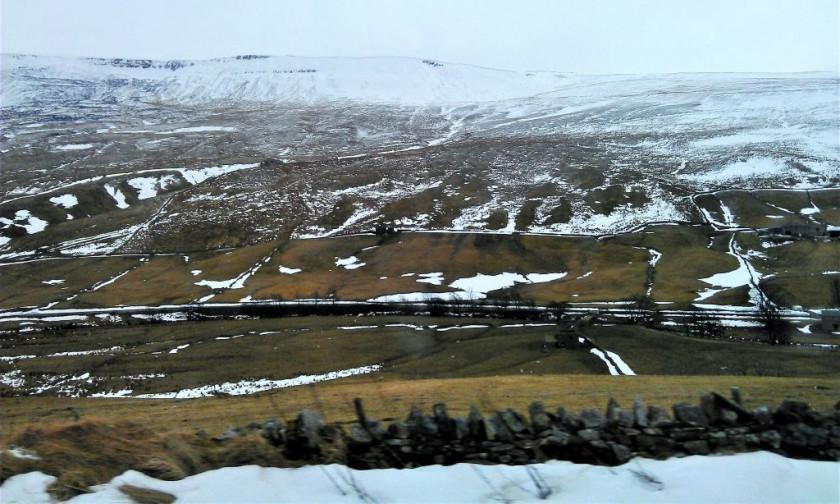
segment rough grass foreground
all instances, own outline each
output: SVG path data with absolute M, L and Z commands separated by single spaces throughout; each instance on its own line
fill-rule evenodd
M 611 396 L 628 405 L 638 393 L 644 396 L 647 403 L 664 407 L 677 402 L 695 402 L 704 391 L 741 387 L 748 408 L 789 399 L 806 401 L 818 409 L 829 410 L 840 395 L 840 378 L 694 377 L 599 377 L 570 375 L 549 377 L 494 377 L 444 380 L 378 381 L 368 378 L 272 392 L 245 397 L 214 398 L 178 401 L 104 400 L 56 398 L 11 398 L 4 401 L 4 446 L 30 449 L 38 458 L 19 458 L 3 450 L 1 479 L 36 469 L 59 477 L 52 489 L 56 497 L 65 498 L 84 491 L 91 485 L 105 482 L 131 468 L 161 479 L 177 479 L 213 468 L 254 464 L 266 466 L 295 467 L 304 462 L 286 459 L 257 433 L 239 436 L 221 445 L 195 432 L 199 428 L 216 435 L 231 426 L 260 422 L 272 418 L 291 418 L 304 407 L 324 412 L 328 422 L 349 423 L 356 417 L 351 397 L 364 396 L 368 416 L 385 420 L 403 416 L 414 404 L 429 412 L 435 402 L 446 401 L 453 415 L 465 416 L 471 403 L 486 412 L 508 407 L 525 410 L 529 402 L 541 400 L 549 407 L 563 406 L 572 412 L 587 407 L 601 408 Z

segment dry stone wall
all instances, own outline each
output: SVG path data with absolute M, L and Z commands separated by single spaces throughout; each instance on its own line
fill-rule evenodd
M 354 468 L 405 468 L 436 464 L 475 463 L 526 464 L 551 460 L 566 460 L 579 463 L 619 465 L 635 457 L 663 459 L 676 456 L 720 454 L 765 450 L 794 458 L 840 461 L 840 402 L 828 413 L 819 411 L 802 402 L 786 401 L 773 410 L 763 406 L 748 411 L 740 405 L 740 395 L 735 388 L 732 399 L 714 392 L 701 397 L 699 404 L 674 404 L 670 412 L 654 406 L 646 406 L 639 396 L 629 408 L 622 408 L 613 398 L 604 410 L 585 409 L 575 414 L 560 408 L 551 411 L 538 401 L 530 405 L 526 414 L 507 408 L 485 415 L 473 406 L 466 417 L 452 417 L 443 403 L 436 404 L 429 414 L 414 406 L 405 419 L 386 424 L 365 415 L 361 400 L 355 399 L 359 422 L 348 427 L 325 423 L 319 413 L 303 410 L 293 422 L 273 420 L 244 429 L 236 429 L 214 439 L 221 443 L 248 430 L 259 430 L 264 438 L 287 458 L 305 463 L 342 462 Z

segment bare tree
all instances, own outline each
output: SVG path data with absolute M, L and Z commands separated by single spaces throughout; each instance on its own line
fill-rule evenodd
M 552 301 L 546 306 L 547 312 L 552 315 L 554 320 L 559 324 L 561 320 L 566 314 L 568 309 L 568 303 L 564 301 L 562 302 Z
M 627 315 L 628 319 L 631 324 L 641 324 L 651 327 L 657 325 L 660 321 L 661 315 L 655 302 L 651 296 L 647 294 L 640 294 L 626 299 L 629 303 L 627 306 Z
M 831 291 L 832 303 L 835 307 L 840 308 L 840 277 L 833 277 L 831 284 Z
M 724 327 L 720 319 L 690 304 L 683 308 L 686 313 L 683 319 L 683 324 L 684 330 L 687 336 L 695 336 L 703 338 L 720 338 L 724 333 Z
M 767 341 L 770 345 L 787 344 L 790 342 L 790 336 L 791 324 L 782 318 L 779 308 L 770 302 L 766 300 L 759 305 L 759 309 L 756 318 L 761 325 L 765 333 Z

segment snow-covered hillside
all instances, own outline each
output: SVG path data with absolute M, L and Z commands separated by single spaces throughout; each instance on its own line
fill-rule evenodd
M 42 246 L 65 251 L 109 238 L 95 250 L 148 250 L 192 235 L 197 226 L 241 231 L 244 242 L 272 240 L 288 227 L 296 237 L 330 236 L 368 230 L 383 222 L 407 230 L 427 230 L 606 234 L 627 231 L 652 222 L 706 222 L 693 195 L 730 188 L 815 190 L 837 187 L 840 181 L 840 78 L 832 73 L 771 74 L 574 75 L 543 72 L 521 73 L 411 58 L 314 58 L 250 56 L 200 61 L 108 60 L 6 55 L 2 58 L 2 129 L 0 141 L 0 248 L 31 251 Z M 82 219 L 103 213 L 139 211 L 141 203 L 157 209 L 116 230 L 99 223 L 95 236 L 82 231 Z M 200 181 L 182 180 L 182 175 L 222 166 L 260 167 L 202 176 Z M 79 197 L 79 206 L 61 211 L 45 197 Z M 831 206 L 811 219 L 838 226 Z M 226 236 L 212 247 L 239 243 Z M 49 237 L 60 231 L 62 245 Z
M 287 101 L 308 103 L 341 100 L 410 105 L 494 101 L 529 96 L 555 89 L 563 79 L 563 75 L 541 72 L 529 74 L 410 58 L 330 58 L 245 56 L 201 61 L 165 61 L 82 59 L 13 55 L 3 55 L 3 106 L 24 106 L 42 98 L 44 89 L 66 94 L 67 99 L 90 100 L 164 102 L 195 104 L 219 100 L 236 100 L 256 102 L 276 102 Z

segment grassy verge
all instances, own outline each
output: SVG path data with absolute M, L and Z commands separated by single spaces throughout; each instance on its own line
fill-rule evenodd
M 562 406 L 572 411 L 588 408 L 604 408 L 609 398 L 614 397 L 624 406 L 630 405 L 637 394 L 642 395 L 647 404 L 668 408 L 676 402 L 696 402 L 699 396 L 711 390 L 726 392 L 732 387 L 741 387 L 747 408 L 763 405 L 773 406 L 785 399 L 805 401 L 817 409 L 830 410 L 840 395 L 840 377 L 787 378 L 744 376 L 636 376 L 622 377 L 587 375 L 493 376 L 471 378 L 405 380 L 374 377 L 359 377 L 307 386 L 276 390 L 249 396 L 174 400 L 101 399 L 34 397 L 4 398 L 3 443 L 9 444 L 29 426 L 47 428 L 77 423 L 76 415 L 106 423 L 135 422 L 157 432 L 194 432 L 201 429 L 211 434 L 218 434 L 230 427 L 273 418 L 292 418 L 303 408 L 321 411 L 329 422 L 354 422 L 355 416 L 352 398 L 363 397 L 368 416 L 380 419 L 403 418 L 414 404 L 428 411 L 436 402 L 446 402 L 453 415 L 466 415 L 472 403 L 484 411 L 510 407 L 525 411 L 531 402 L 541 400 L 550 408 Z

